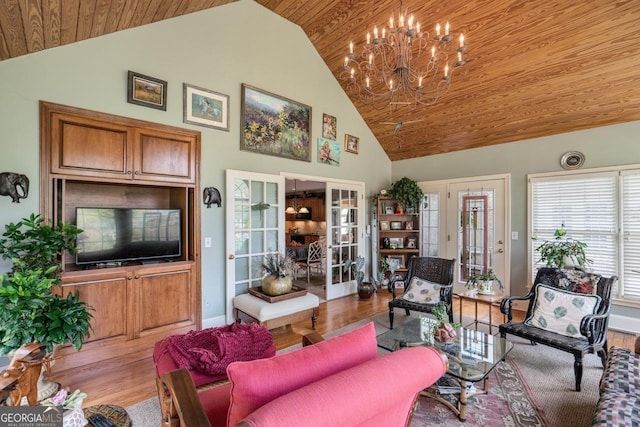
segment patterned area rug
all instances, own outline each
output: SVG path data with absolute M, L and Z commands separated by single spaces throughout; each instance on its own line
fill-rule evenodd
M 485 394 L 480 394 L 470 398 L 467 404 L 467 415 L 466 422 L 461 422 L 458 418 L 449 408 L 433 399 L 423 396 L 419 398 L 418 406 L 412 420 L 411 427 L 442 426 L 543 426 L 550 425 L 539 411 L 527 392 L 522 379 L 508 362 L 502 362 L 489 374 L 489 392 Z

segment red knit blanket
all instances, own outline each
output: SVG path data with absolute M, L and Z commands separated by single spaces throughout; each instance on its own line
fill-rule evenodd
M 264 357 L 265 352 L 273 345 L 273 337 L 266 328 L 255 323 L 243 324 L 234 323 L 229 325 L 220 327 L 188 332 L 182 335 L 176 335 L 166 338 L 169 342 L 167 349 L 177 365 L 183 368 L 216 375 L 226 373 L 227 365 L 235 361 L 247 361 Z

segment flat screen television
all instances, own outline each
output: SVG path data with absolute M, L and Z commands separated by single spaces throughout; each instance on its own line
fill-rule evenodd
M 76 211 L 76 226 L 84 231 L 77 237 L 77 244 L 76 263 L 80 265 L 109 263 L 133 261 L 145 261 L 177 258 L 181 256 L 181 211 L 177 209 L 108 208 L 100 208 L 78 207 Z

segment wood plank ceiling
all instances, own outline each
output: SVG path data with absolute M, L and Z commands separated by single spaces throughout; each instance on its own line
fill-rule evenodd
M 435 23 L 450 20 L 452 29 L 464 33 L 469 47 L 467 69 L 453 79 L 451 90 L 436 105 L 408 108 L 376 110 L 351 97 L 354 104 L 390 158 L 399 160 L 486 146 L 636 120 L 640 120 L 640 0 L 596 0 L 576 1 L 554 0 L 470 0 L 466 1 L 404 0 L 402 6 L 416 17 L 426 31 Z M 229 3 L 229 0 L 4 0 L 0 4 L 0 61 L 11 58 Z M 396 0 L 255 0 L 260 4 L 301 27 L 339 81 L 341 67 L 350 41 L 361 44 L 367 31 L 386 24 L 392 11 L 397 12 L 400 2 Z M 414 121 L 394 134 L 394 127 L 380 122 Z

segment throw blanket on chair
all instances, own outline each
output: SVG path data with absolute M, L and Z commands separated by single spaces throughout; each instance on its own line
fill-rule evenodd
M 262 358 L 269 347 L 273 346 L 273 337 L 266 328 L 256 323 L 242 324 L 234 323 L 229 325 L 197 331 L 191 331 L 185 334 L 168 337 L 169 345 L 167 349 L 171 356 L 179 367 L 214 375 L 225 374 L 227 365 L 235 361 L 246 361 Z

